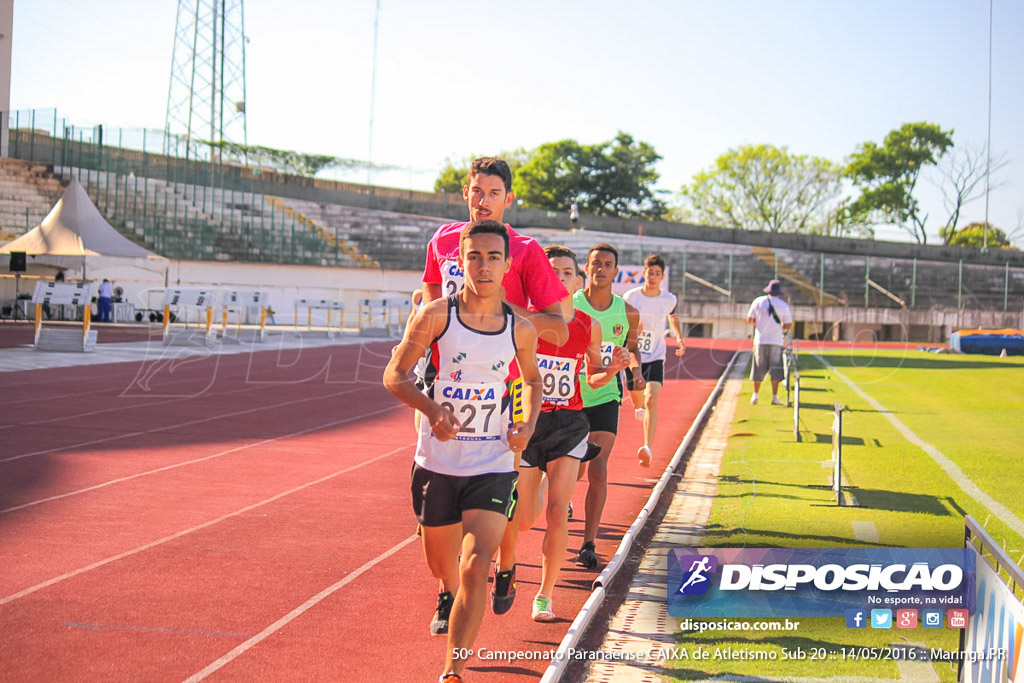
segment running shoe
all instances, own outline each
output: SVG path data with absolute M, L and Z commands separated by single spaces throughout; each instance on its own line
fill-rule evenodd
M 777 396 L 773 396 L 772 401 L 771 400 L 772 405 L 784 405 L 780 398 L 776 395 Z
M 596 568 L 598 564 L 598 560 L 595 549 L 595 545 L 593 541 L 584 543 L 578 553 L 576 561 L 576 565 L 588 569 L 592 569 Z
M 750 404 L 755 405 L 759 404 L 758 403 L 758 395 L 753 393 L 750 400 Z
M 438 604 L 430 625 L 430 632 L 432 636 L 444 635 L 448 633 L 449 625 L 449 617 L 453 604 L 454 599 L 453 595 L 449 590 L 438 594 Z
M 638 408 L 634 410 L 634 416 L 637 421 L 643 421 L 646 412 L 646 408 Z
M 534 599 L 532 611 L 532 620 L 540 622 L 549 622 L 555 620 L 555 615 L 553 611 L 552 601 L 550 597 L 541 594 L 537 594 Z
M 649 467 L 652 459 L 652 454 L 650 448 L 645 445 L 638 449 L 637 454 L 640 466 L 643 467 Z
M 568 519 L 572 520 L 573 516 L 573 505 L 571 501 L 569 501 L 568 506 Z
M 439 676 L 438 683 L 457 683 L 463 680 L 461 676 L 453 672 L 452 672 Z
M 509 570 L 499 573 L 497 563 L 494 569 L 494 582 L 490 597 L 491 601 L 492 611 L 496 614 L 500 615 L 508 612 L 511 608 L 515 598 L 516 592 L 516 583 L 515 579 L 516 567 L 515 565 Z

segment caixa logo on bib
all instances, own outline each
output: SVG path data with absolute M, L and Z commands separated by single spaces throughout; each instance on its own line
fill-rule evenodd
M 668 558 L 668 614 L 677 617 L 804 617 L 843 616 L 848 608 L 929 607 L 974 609 L 975 556 L 965 549 L 877 549 L 745 549 L 728 548 L 724 549 L 677 549 L 670 552 Z
M 496 393 L 494 389 L 489 387 L 482 388 L 445 386 L 442 390 L 442 396 L 445 398 L 462 401 L 492 401 L 496 399 Z

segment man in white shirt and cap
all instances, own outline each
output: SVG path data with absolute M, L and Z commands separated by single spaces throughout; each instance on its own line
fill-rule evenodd
M 750 400 L 751 404 L 757 404 L 760 386 L 766 374 L 770 375 L 773 405 L 783 405 L 778 395 L 778 387 L 784 375 L 783 360 L 783 346 L 785 334 L 789 331 L 792 325 L 792 318 L 789 305 L 782 298 L 782 289 L 780 280 L 772 280 L 764 290 L 765 294 L 754 299 L 749 308 L 747 322 L 755 326 L 754 337 L 754 353 L 751 378 L 754 384 L 753 393 Z

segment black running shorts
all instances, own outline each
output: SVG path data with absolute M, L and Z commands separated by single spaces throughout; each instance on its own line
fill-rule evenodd
M 641 363 L 641 372 L 642 376 L 646 382 L 656 382 L 660 384 L 664 384 L 664 360 L 658 360 L 654 361 Z M 628 391 L 634 391 L 634 386 L 633 375 L 632 371 L 627 369 L 625 372 Z
M 583 411 L 589 420 L 591 432 L 595 432 L 599 431 L 617 434 L 618 421 L 620 405 L 620 401 L 610 401 L 605 403 L 600 404 L 590 407 L 585 407 Z
M 557 410 L 540 413 L 534 433 L 527 447 L 522 454 L 521 468 L 537 468 L 546 472 L 548 462 L 566 456 L 581 459 L 587 454 L 587 441 L 591 425 L 581 410 Z
M 516 488 L 518 472 L 489 474 L 461 477 L 436 473 L 413 464 L 411 487 L 414 511 L 420 524 L 426 527 L 445 526 L 461 522 L 463 511 L 477 509 L 497 512 L 512 520 L 518 495 Z

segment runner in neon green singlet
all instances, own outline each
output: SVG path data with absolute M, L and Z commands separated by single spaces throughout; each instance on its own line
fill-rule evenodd
M 611 355 L 612 346 L 624 347 L 629 329 L 629 323 L 626 315 L 625 300 L 614 294 L 612 304 L 607 310 L 601 311 L 594 309 L 586 298 L 582 290 L 575 293 L 573 302 L 575 308 L 584 312 L 600 322 L 602 331 L 602 363 L 606 365 Z M 581 383 L 581 392 L 585 408 L 610 401 L 621 401 L 622 397 L 621 385 L 617 382 L 611 382 L 595 390 L 585 383 Z
M 612 284 L 618 271 L 618 253 L 613 245 L 599 243 L 590 249 L 586 262 L 587 288 L 575 294 L 574 305 L 600 322 L 602 329 L 602 356 L 629 356 L 629 372 L 633 373 L 634 385 L 642 389 L 644 382 L 641 372 L 641 360 L 637 345 L 637 334 L 640 320 L 638 311 L 612 292 Z M 601 389 L 583 392 L 584 412 L 590 422 L 590 441 L 600 447 L 600 453 L 585 466 L 588 483 L 583 543 L 577 556 L 576 565 L 595 570 L 600 562 L 595 549 L 601 518 L 608 493 L 607 478 L 608 460 L 616 439 L 621 398 L 621 386 L 617 382 Z M 650 464 L 650 460 L 640 460 L 640 465 L 647 468 Z

